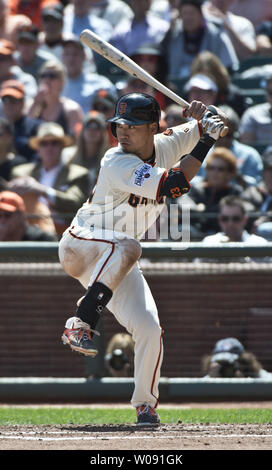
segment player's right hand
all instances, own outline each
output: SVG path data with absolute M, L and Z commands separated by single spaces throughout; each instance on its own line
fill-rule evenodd
M 201 120 L 202 130 L 203 130 L 203 134 L 207 134 L 215 140 L 218 140 L 225 126 L 224 122 L 221 119 L 218 114 L 213 114 L 209 111 L 207 111 Z
M 199 121 L 201 120 L 207 111 L 207 107 L 202 102 L 194 100 L 194 101 L 191 102 L 188 107 L 184 109 L 183 114 L 184 117 L 190 117 L 195 119 Z

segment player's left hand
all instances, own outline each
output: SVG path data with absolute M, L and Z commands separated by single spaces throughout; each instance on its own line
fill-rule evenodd
M 193 100 L 188 107 L 184 109 L 183 113 L 184 117 L 189 117 L 193 118 L 197 120 L 201 120 L 206 112 L 207 110 L 207 106 L 202 103 L 203 102 Z

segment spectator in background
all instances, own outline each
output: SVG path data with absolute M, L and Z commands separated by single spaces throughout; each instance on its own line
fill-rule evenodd
M 161 52 L 159 46 L 146 44 L 140 47 L 132 54 L 131 59 L 155 78 L 161 83 L 166 85 L 167 78 L 166 73 L 167 67 L 165 58 Z M 167 102 L 166 96 L 161 92 L 157 90 L 154 90 L 154 96 L 159 103 L 162 110 L 164 110 L 166 106 Z
M 128 3 L 122 0 L 89 0 L 90 13 L 109 22 L 113 28 L 119 25 L 123 19 L 132 19 L 133 13 Z
M 165 20 L 170 24 L 178 17 L 178 10 L 179 0 L 152 0 L 151 7 L 150 9 L 152 13 L 161 18 Z
M 128 77 L 126 82 L 124 82 L 124 86 L 120 92 L 121 96 L 126 94 L 135 92 L 138 93 L 147 93 L 147 94 L 155 97 L 156 95 L 156 90 L 152 87 L 146 83 L 134 76 L 129 76 L 131 77 Z M 161 113 L 160 126 L 160 131 L 162 132 L 167 129 L 166 128 L 166 123 L 164 119 L 164 112 L 163 109 Z
M 66 36 L 63 32 L 63 7 L 57 4 L 42 9 L 42 30 L 39 35 L 39 50 L 48 52 L 54 55 L 56 59 L 62 62 L 63 50 L 63 42 Z M 96 67 L 94 63 L 93 54 L 90 48 L 85 47 L 85 53 L 86 57 L 84 67 L 86 70 L 95 71 Z
M 243 187 L 247 187 L 249 185 L 256 185 L 262 179 L 263 165 L 262 158 L 258 151 L 253 147 L 249 145 L 241 143 L 239 140 L 239 131 L 240 119 L 237 113 L 232 108 L 227 105 L 222 105 L 218 107 L 228 116 L 228 125 L 229 129 L 228 134 L 220 139 L 220 141 L 215 143 L 215 146 L 226 147 L 235 155 L 237 164 L 237 175 L 236 179 Z M 203 176 L 205 169 L 205 160 L 197 176 Z
M 93 110 L 86 115 L 84 120 L 82 130 L 77 140 L 76 151 L 71 161 L 88 169 L 90 176 L 90 190 L 94 188 L 98 175 L 101 159 L 110 146 L 108 137 L 107 126 L 104 115 Z
M 57 60 L 62 60 L 62 54 L 63 46 L 62 48 L 63 34 L 63 6 L 58 4 L 51 6 L 51 5 L 46 7 L 41 10 L 41 30 L 39 36 L 39 50 L 49 52 L 55 56 Z
M 97 111 L 105 116 L 106 121 L 114 115 L 116 102 L 115 94 L 107 90 L 103 89 L 99 89 L 94 95 L 93 100 L 92 110 Z M 113 135 L 111 131 L 111 127 L 110 123 L 107 123 L 108 140 L 110 147 L 116 146 L 118 145 L 118 141 Z
M 39 86 L 38 92 L 34 98 L 33 102 L 29 110 L 29 115 L 33 117 L 41 119 L 45 121 L 53 121 L 61 125 L 66 133 L 74 137 L 76 137 L 79 128 L 81 127 L 83 119 L 83 112 L 78 102 L 63 94 L 63 90 L 66 82 L 66 73 L 63 65 L 53 60 L 45 63 L 39 71 L 39 78 L 38 82 Z
M 39 71 L 44 63 L 55 58 L 55 56 L 49 52 L 41 50 L 39 47 L 39 40 L 38 36 L 39 32 L 38 28 L 34 25 L 29 26 L 19 30 L 17 37 L 17 45 L 16 50 L 14 54 L 14 58 L 16 62 L 20 67 L 25 72 L 33 76 L 37 81 Z
M 12 178 L 13 169 L 19 165 L 27 164 L 27 160 L 21 156 L 14 152 L 13 126 L 4 118 L 0 118 L 0 134 L 1 138 L 0 155 L 0 190 L 2 191 L 9 188 L 9 182 Z M 34 205 L 32 196 L 26 201 L 27 213 L 27 218 L 28 224 L 38 226 L 42 230 L 55 238 L 56 237 L 55 226 L 49 212 L 47 206 L 36 200 Z M 35 214 L 32 217 L 31 214 Z
M 219 203 L 222 198 L 228 195 L 241 195 L 242 191 L 242 187 L 234 182 L 237 171 L 237 165 L 236 158 L 230 150 L 224 147 L 215 147 L 206 158 L 205 176 L 197 179 L 197 181 L 192 180 L 190 192 L 188 195 L 188 199 L 193 201 L 196 205 L 196 210 L 201 214 L 202 212 L 205 217 L 200 217 L 195 225 L 199 230 L 199 234 L 201 238 L 206 235 L 212 234 L 218 231 L 218 224 L 216 216 L 219 210 Z
M 257 52 L 261 55 L 267 55 L 269 59 L 272 54 L 272 20 L 268 20 L 263 22 L 257 26 L 256 30 L 257 38 L 256 36 L 257 46 Z
M 167 34 L 163 42 L 163 49 L 168 61 L 168 76 L 184 78 L 189 77 L 193 60 L 201 52 L 205 50 L 213 52 L 230 72 L 238 67 L 239 62 L 233 46 L 231 42 L 224 31 L 220 31 L 214 24 L 204 19 L 201 6 L 203 0 L 180 0 L 179 7 L 180 18 L 174 24 Z
M 169 128 L 182 124 L 183 124 L 188 121 L 187 120 L 183 115 L 183 108 L 179 105 L 174 103 L 174 104 L 169 105 L 165 110 L 165 121 L 168 128 Z
M 263 21 L 272 19 L 272 5 L 271 0 L 235 0 L 231 6 L 231 11 L 236 14 L 247 18 L 253 23 L 255 27 Z
M 169 23 L 152 14 L 150 10 L 151 0 L 131 0 L 130 5 L 133 12 L 133 19 L 125 19 L 116 27 L 110 40 L 111 44 L 129 56 L 132 56 L 139 47 L 146 44 L 160 45 L 169 27 Z
M 81 33 L 84 29 L 88 29 L 92 31 L 104 39 L 108 41 L 113 33 L 113 29 L 111 25 L 108 21 L 93 14 L 91 10 L 90 0 L 71 0 L 69 4 L 65 7 L 64 12 L 64 20 L 63 31 L 64 35 L 73 34 L 79 38 Z M 94 62 L 97 68 L 106 61 L 99 54 L 93 51 Z
M 65 7 L 64 12 L 64 24 L 63 29 L 64 33 L 72 33 L 79 37 L 81 33 L 84 29 L 89 29 L 103 38 L 103 39 L 108 40 L 112 34 L 113 29 L 110 23 L 104 19 L 98 17 L 92 13 L 91 9 L 90 0 L 71 0 L 69 4 Z
M 34 23 L 41 30 L 41 10 L 49 5 L 53 5 L 62 3 L 58 0 L 9 0 L 10 7 L 10 11 L 11 15 L 19 15 L 17 14 L 23 15 L 30 19 L 32 23 Z
M 196 100 L 202 101 L 206 106 L 213 105 L 217 106 L 218 88 L 217 84 L 213 77 L 209 74 L 201 73 L 197 73 L 192 75 L 190 79 L 185 84 L 184 89 L 185 95 L 187 95 L 189 101 Z
M 207 106 L 215 104 L 217 96 L 218 90 L 217 85 L 213 79 L 206 75 L 200 73 L 192 76 L 185 85 L 184 88 L 185 93 L 187 94 L 190 101 L 195 100 L 199 100 L 203 102 Z
M 231 77 L 227 69 L 216 55 L 209 51 L 203 51 L 197 55 L 192 63 L 190 76 L 192 77 L 197 74 L 207 75 L 209 77 L 214 81 L 217 86 L 217 93 L 214 104 L 218 106 L 222 104 L 227 104 L 233 108 L 237 112 L 239 116 L 251 105 L 253 104 L 252 99 L 245 96 L 239 87 L 231 82 Z
M 102 88 L 96 91 L 93 97 L 93 100 L 92 109 L 104 114 L 106 120 L 110 118 L 114 115 L 116 100 L 116 93 L 112 93 L 111 91 Z
M 239 131 L 240 119 L 237 113 L 230 107 L 226 105 L 218 106 L 228 117 L 228 123 L 229 131 L 227 135 L 221 138 L 220 138 L 220 147 L 225 147 L 231 150 L 231 151 L 235 156 L 237 160 L 237 169 L 240 175 L 245 181 L 247 185 L 256 185 L 262 179 L 263 163 L 260 153 L 253 147 L 239 141 L 240 136 Z M 216 141 L 215 146 L 219 145 Z
M 12 14 L 14 13 L 19 13 L 11 11 L 10 0 L 0 0 L 0 38 L 8 40 L 15 43 L 16 41 L 17 33 L 19 29 L 25 26 L 31 26 L 31 20 L 27 16 L 19 14 Z
M 271 217 L 272 209 L 272 146 L 269 146 L 264 152 L 262 156 L 263 164 L 263 176 L 258 185 L 246 188 L 242 195 L 243 199 L 248 205 L 251 211 L 259 211 L 261 214 L 259 218 L 255 221 L 254 225 L 256 233 L 270 241 L 272 240 L 272 215 Z
M 241 142 L 248 144 L 263 144 L 268 145 L 272 144 L 272 76 L 270 75 L 267 79 L 265 83 L 266 95 L 266 102 L 249 107 L 242 115 L 239 129 Z
M 136 49 L 135 52 L 131 55 L 131 59 L 139 65 L 151 75 L 158 79 L 161 83 L 166 84 L 166 69 L 165 71 L 166 64 L 165 59 L 162 55 L 159 45 L 153 44 L 145 44 Z
M 11 177 L 11 172 L 14 166 L 27 163 L 26 159 L 14 152 L 13 132 L 13 128 L 6 118 L 0 118 L 0 137 L 1 141 L 0 152 L 0 190 L 2 191 L 6 186 Z
M 243 378 L 247 377 L 265 379 L 272 379 L 272 374 L 263 369 L 263 367 L 254 354 L 246 350 L 240 341 L 237 338 L 229 337 L 217 341 L 214 347 L 211 355 L 204 355 L 201 360 L 201 372 L 204 378 Z
M 120 333 L 113 335 L 108 344 L 106 350 L 105 359 L 105 363 L 106 369 L 109 375 L 113 377 L 133 377 L 134 373 L 134 342 L 130 334 L 124 333 Z
M 120 91 L 120 94 L 123 95 L 129 93 L 137 92 L 142 93 L 146 93 L 152 96 L 155 96 L 155 89 L 148 84 L 136 77 L 131 75 L 127 77 L 126 81 L 123 82 L 123 87 Z
M 212 245 L 218 243 L 237 242 L 241 242 L 252 245 L 256 244 L 261 245 L 265 244 L 268 241 L 264 238 L 251 233 L 246 230 L 249 220 L 245 207 L 245 203 L 242 198 L 235 196 L 227 196 L 220 200 L 219 205 L 218 224 L 219 222 L 220 231 L 214 234 L 207 236 L 202 240 L 205 245 Z
M 62 91 L 62 95 L 78 103 L 85 114 L 92 109 L 93 103 L 93 98 L 96 91 L 102 88 L 111 91 L 117 98 L 117 94 L 114 84 L 106 77 L 96 73 L 85 73 L 83 69 L 85 58 L 85 50 L 81 42 L 78 37 L 72 35 L 69 37 L 67 36 L 63 43 L 63 54 L 62 58 L 67 72 L 67 76 Z
M 56 237 L 42 230 L 38 226 L 30 225 L 27 220 L 25 204 L 23 199 L 19 195 L 12 191 L 2 191 L 0 194 L 0 241 L 57 241 Z
M 24 87 L 22 83 L 16 80 L 8 80 L 1 85 L 0 94 L 3 111 L 3 116 L 7 119 L 13 130 L 15 151 L 29 161 L 33 161 L 37 159 L 37 154 L 29 145 L 29 138 L 36 135 L 38 128 L 42 121 L 32 117 L 27 114 L 27 111 Z
M 31 75 L 26 73 L 17 65 L 14 59 L 13 55 L 15 51 L 15 45 L 11 42 L 0 38 L 0 87 L 3 82 L 11 79 L 20 81 L 24 85 L 26 97 L 32 98 L 35 94 L 37 90 L 37 86 L 35 78 Z
M 239 16 L 234 14 L 229 10 L 234 0 L 208 0 L 204 1 L 203 8 L 204 17 L 211 21 L 222 30 L 226 31 L 233 45 L 239 60 L 242 61 L 256 53 L 256 37 L 254 25 L 252 23 L 246 16 Z
M 39 200 L 48 206 L 53 216 L 57 233 L 60 236 L 65 228 L 69 225 L 74 214 L 87 198 L 90 190 L 90 180 L 88 170 L 80 166 L 68 162 L 64 162 L 62 158 L 62 152 L 65 147 L 72 145 L 73 142 L 70 136 L 64 134 L 63 128 L 59 124 L 52 122 L 47 122 L 40 125 L 37 136 L 30 138 L 30 145 L 38 152 L 40 159 L 37 163 L 33 163 L 17 166 L 12 173 L 12 179 L 9 184 L 9 188 L 22 196 L 32 195 L 35 200 Z

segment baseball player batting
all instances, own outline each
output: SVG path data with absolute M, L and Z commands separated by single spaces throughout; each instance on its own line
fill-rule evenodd
M 159 133 L 160 111 L 159 103 L 151 96 L 143 93 L 131 93 L 121 97 L 117 102 L 114 117 L 110 119 L 112 133 L 118 140 L 118 146 L 108 150 L 103 157 L 95 189 L 74 217 L 71 226 L 65 231 L 59 244 L 59 256 L 63 269 L 82 284 L 87 292 L 78 302 L 74 315 L 67 319 L 62 339 L 73 350 L 93 357 L 98 353 L 93 344 L 93 336 L 97 334 L 96 325 L 103 310 L 106 306 L 131 335 L 135 343 L 134 381 L 135 385 L 131 403 L 136 409 L 137 425 L 159 425 L 160 419 L 156 411 L 159 395 L 158 389 L 163 352 L 162 331 L 155 302 L 138 263 L 141 253 L 140 241 L 144 234 L 155 221 L 166 197 L 174 199 L 189 191 L 190 181 L 196 174 L 210 148 L 218 138 L 227 118 L 219 114 L 217 108 L 208 109 L 202 102 L 194 101 L 186 108 L 186 116 L 192 119 L 187 123 Z

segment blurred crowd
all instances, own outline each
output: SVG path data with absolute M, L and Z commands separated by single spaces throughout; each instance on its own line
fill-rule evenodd
M 78 209 L 87 199 L 94 189 L 101 159 L 107 149 L 118 144 L 112 135 L 107 119 L 113 115 L 117 98 L 123 94 L 134 91 L 146 92 L 156 97 L 162 109 L 161 132 L 172 126 L 186 122 L 181 108 L 162 94 L 136 78 L 129 76 L 81 43 L 79 35 L 87 27 L 122 51 L 161 82 L 189 101 L 194 99 L 221 107 L 229 117 L 230 132 L 212 148 L 202 168 L 192 182 L 190 193 L 177 201 L 179 218 L 181 225 L 183 205 L 188 204 L 191 210 L 191 239 L 204 242 L 248 241 L 254 243 L 264 243 L 272 238 L 272 117 L 272 2 L 266 0 L 174 0 L 0 0 L 0 241 L 37 240 L 58 240 Z M 259 79 L 260 102 L 255 102 L 234 79 L 241 70 L 250 71 L 249 77 Z M 262 66 L 254 67 L 254 59 L 263 58 Z

